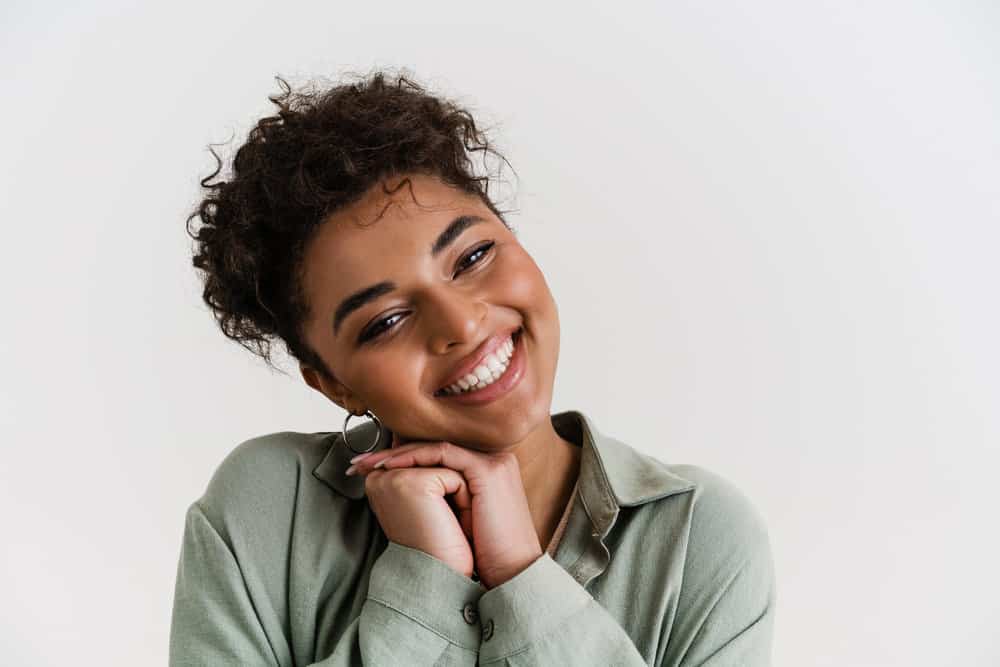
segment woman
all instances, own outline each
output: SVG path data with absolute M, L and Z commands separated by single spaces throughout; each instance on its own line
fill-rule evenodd
M 204 494 L 188 511 L 175 594 L 170 645 L 171 665 L 315 665 L 768 665 L 774 610 L 772 561 L 765 527 L 746 497 L 721 478 L 696 466 L 665 464 L 609 436 L 578 410 L 549 414 L 560 341 L 558 310 L 542 274 L 488 195 L 489 179 L 472 172 L 472 155 L 498 156 L 468 112 L 400 75 L 394 82 L 377 72 L 367 79 L 322 90 L 293 92 L 283 80 L 277 115 L 260 120 L 236 154 L 230 179 L 201 183 L 210 191 L 190 219 L 200 218 L 194 264 L 203 272 L 204 296 L 226 335 L 270 361 L 270 342 L 279 339 L 296 360 L 306 383 L 352 415 L 371 419 L 337 432 L 267 434 L 240 444 L 220 465 Z

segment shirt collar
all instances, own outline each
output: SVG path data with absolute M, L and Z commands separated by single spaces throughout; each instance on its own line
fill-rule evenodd
M 562 437 L 576 444 L 582 444 L 579 481 L 579 492 L 594 525 L 603 536 L 613 523 L 620 507 L 629 507 L 693 489 L 696 484 L 671 472 L 665 464 L 598 430 L 594 422 L 580 411 L 568 410 L 551 415 L 553 426 Z M 343 474 L 355 453 L 348 448 L 340 432 L 331 433 L 329 450 L 312 473 L 315 477 L 338 493 L 353 499 L 365 497 L 364 477 Z M 374 421 L 370 420 L 347 430 L 351 445 L 361 450 L 369 446 L 375 439 L 377 430 Z M 383 432 L 381 441 L 373 451 L 381 451 L 391 444 Z

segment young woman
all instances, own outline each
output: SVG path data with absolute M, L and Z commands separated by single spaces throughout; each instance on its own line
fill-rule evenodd
M 602 432 L 579 410 L 549 414 L 560 343 L 558 309 L 541 271 L 490 198 L 488 177 L 474 174 L 472 157 L 497 154 L 468 112 L 402 76 L 375 75 L 328 89 L 293 91 L 283 80 L 277 115 L 261 119 L 235 155 L 229 180 L 201 181 L 208 193 L 190 219 L 199 219 L 194 260 L 204 279 L 204 297 L 226 335 L 270 361 L 271 342 L 280 341 L 298 362 L 305 383 L 348 412 L 340 432 L 275 432 L 242 443 L 220 464 L 205 493 L 189 507 L 177 577 L 170 642 L 171 665 L 668 665 L 768 665 L 776 595 L 767 531 L 751 503 L 727 481 L 698 466 L 666 464 Z M 352 415 L 370 418 L 350 428 Z

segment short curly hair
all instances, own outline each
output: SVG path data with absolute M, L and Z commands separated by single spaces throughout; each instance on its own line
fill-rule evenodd
M 199 182 L 207 192 L 187 219 L 186 230 L 194 240 L 193 265 L 200 271 L 204 287 L 202 295 L 224 334 L 275 367 L 271 347 L 277 337 L 291 356 L 331 378 L 331 371 L 305 341 L 301 328 L 310 311 L 302 289 L 302 262 L 308 242 L 324 220 L 337 210 L 356 201 L 373 186 L 389 176 L 418 173 L 436 176 L 447 184 L 479 197 L 507 227 L 511 227 L 489 196 L 490 174 L 478 175 L 473 168 L 472 155 L 500 158 L 499 167 L 509 163 L 495 148 L 467 110 L 428 91 L 407 74 L 376 71 L 357 80 L 328 87 L 306 86 L 296 91 L 280 76 L 275 77 L 284 92 L 267 97 L 278 109 L 276 114 L 259 120 L 233 158 L 230 178 L 211 182 L 222 171 L 222 161 L 210 143 L 209 150 L 218 163 L 214 172 Z M 190 226 L 196 218 L 202 222 L 195 232 Z

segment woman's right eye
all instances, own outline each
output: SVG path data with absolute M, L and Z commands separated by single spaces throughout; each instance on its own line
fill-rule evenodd
M 392 328 L 392 325 L 381 326 L 390 321 L 395 317 L 403 315 L 403 313 L 395 313 L 376 322 L 364 330 L 359 338 L 359 343 L 365 343 L 376 339 L 380 337 L 387 331 Z

